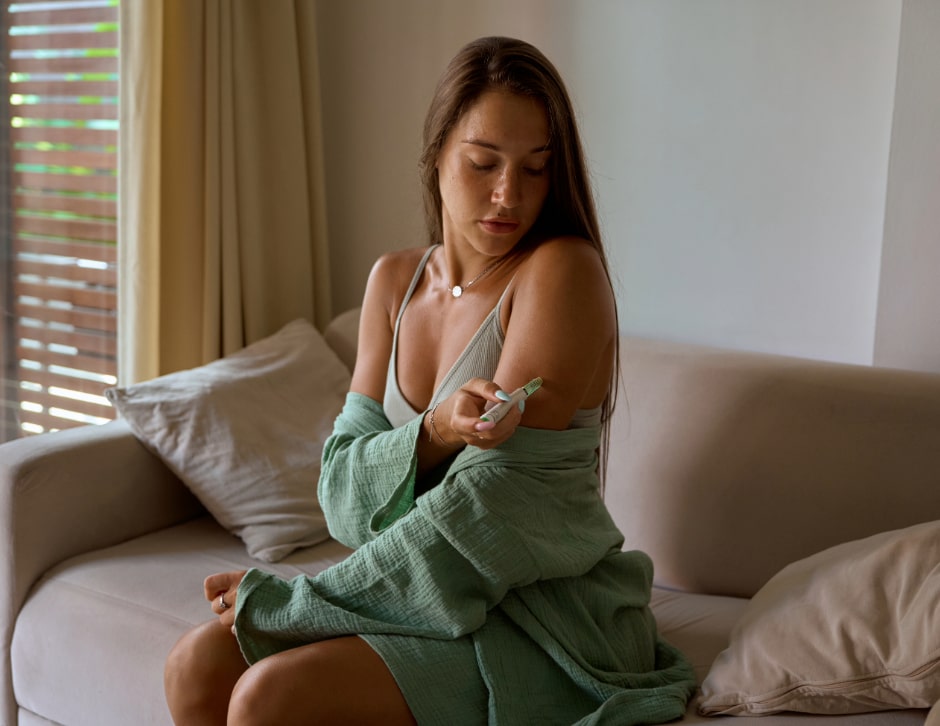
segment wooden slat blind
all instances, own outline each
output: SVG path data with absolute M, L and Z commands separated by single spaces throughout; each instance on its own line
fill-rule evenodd
M 118 0 L 25 0 L 4 4 L 4 37 L 6 114 L 4 120 L 6 181 L 0 190 L 4 224 L 3 259 L 0 282 L 5 314 L 0 352 L 4 358 L 4 439 L 110 420 L 115 416 L 102 391 L 116 381 L 117 280 L 116 221 L 118 119 Z

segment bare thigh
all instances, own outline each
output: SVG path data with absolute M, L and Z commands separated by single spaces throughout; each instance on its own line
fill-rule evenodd
M 332 639 L 292 649 L 266 658 L 250 667 L 239 680 L 233 692 L 229 709 L 228 726 L 246 726 L 265 723 L 282 726 L 320 724 L 380 724 L 387 726 L 416 723 L 398 686 L 381 657 L 362 639 L 353 636 Z

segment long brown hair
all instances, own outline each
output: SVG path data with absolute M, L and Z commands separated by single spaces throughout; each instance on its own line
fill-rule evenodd
M 549 193 L 538 218 L 524 243 L 537 244 L 537 240 L 560 236 L 575 236 L 588 240 L 597 251 L 610 284 L 609 266 L 601 237 L 595 204 L 572 104 L 563 80 L 554 65 L 534 46 L 524 41 L 503 37 L 484 37 L 466 44 L 451 61 L 440 78 L 425 119 L 422 152 L 418 166 L 423 188 L 426 224 L 429 244 L 443 243 L 442 203 L 437 165 L 441 150 L 451 130 L 485 91 L 498 90 L 529 97 L 539 102 L 545 111 L 549 123 L 551 157 Z M 619 374 L 619 331 L 616 331 L 614 368 L 603 407 L 602 481 L 609 441 L 609 423 L 617 393 Z

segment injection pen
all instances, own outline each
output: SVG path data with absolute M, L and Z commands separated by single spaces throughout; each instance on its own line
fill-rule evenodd
M 524 386 L 513 391 L 510 395 L 509 399 L 493 406 L 480 417 L 480 421 L 496 423 L 501 420 L 512 407 L 518 404 L 526 399 L 542 385 L 542 377 L 536 377 Z

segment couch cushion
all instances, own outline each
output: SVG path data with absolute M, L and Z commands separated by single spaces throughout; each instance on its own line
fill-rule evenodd
M 29 711 L 20 708 L 18 714 L 17 726 L 59 726 L 58 724 L 43 718 Z
M 322 447 L 342 406 L 349 384 L 349 372 L 314 327 L 303 320 L 295 320 L 273 335 L 212 363 L 123 388 L 108 389 L 108 397 L 139 439 L 165 461 L 222 525 L 242 538 L 250 555 L 268 562 L 277 561 L 298 547 L 308 546 L 328 538 L 328 530 L 316 496 Z
M 748 603 L 747 599 L 670 591 L 654 587 L 652 593 L 651 606 L 655 614 L 659 630 L 663 638 L 680 649 L 692 664 L 699 682 L 704 679 L 717 655 L 727 647 L 730 632 Z
M 215 572 L 241 569 L 262 564 L 248 556 L 242 543 L 208 517 L 203 518 L 67 561 L 43 578 L 29 597 L 17 621 L 11 651 L 16 699 L 22 707 L 56 723 L 97 725 L 108 724 L 170 723 L 163 693 L 162 673 L 165 657 L 178 638 L 192 626 L 213 617 L 202 591 L 203 578 Z M 267 569 L 287 577 L 302 573 L 314 574 L 348 555 L 349 550 L 330 539 L 322 544 L 298 551 Z

